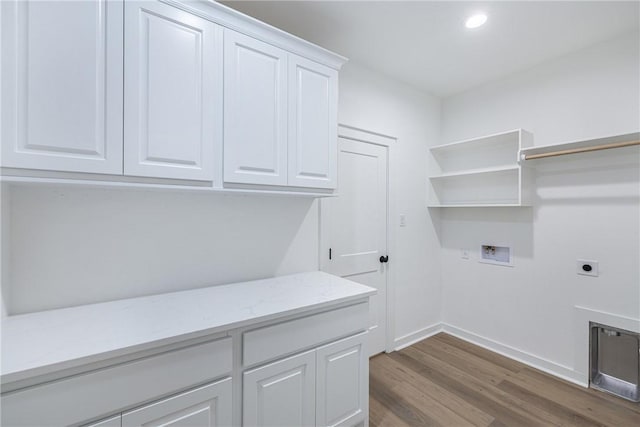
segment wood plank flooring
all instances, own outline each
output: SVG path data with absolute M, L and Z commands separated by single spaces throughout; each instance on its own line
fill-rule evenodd
M 446 334 L 439 334 L 397 352 L 378 355 L 370 360 L 370 427 L 435 426 L 585 426 L 640 427 L 640 405 L 604 393 L 574 385 L 502 356 Z

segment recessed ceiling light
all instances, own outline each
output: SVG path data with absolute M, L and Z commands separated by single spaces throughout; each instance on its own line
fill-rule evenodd
M 486 15 L 482 13 L 478 13 L 471 16 L 466 20 L 465 25 L 466 27 L 470 29 L 477 28 L 483 25 L 487 20 L 487 15 Z

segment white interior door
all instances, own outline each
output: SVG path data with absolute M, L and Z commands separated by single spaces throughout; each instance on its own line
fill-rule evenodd
M 339 138 L 338 145 L 338 196 L 321 200 L 322 224 L 321 270 L 376 288 L 379 292 L 370 299 L 370 330 L 368 348 L 370 356 L 385 351 L 387 308 L 386 300 L 387 292 L 387 264 L 380 261 L 380 256 L 387 256 L 388 168 L 388 147 L 363 142 Z

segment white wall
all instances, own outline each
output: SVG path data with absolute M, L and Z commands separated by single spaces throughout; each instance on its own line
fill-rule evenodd
M 186 289 L 318 269 L 318 215 L 317 202 L 311 199 L 242 195 L 201 194 L 157 191 L 58 187 L 16 187 L 4 198 L 9 197 L 10 242 L 9 281 L 3 280 L 3 296 L 9 314 L 19 313 Z
M 415 88 L 398 82 L 350 62 L 345 65 L 340 75 L 339 123 L 398 138 L 397 143 L 390 148 L 390 201 L 390 234 L 395 243 L 390 249 L 390 260 L 389 264 L 395 317 L 394 337 L 397 346 L 424 335 L 426 329 L 440 322 L 441 299 L 439 242 L 437 237 L 438 217 L 432 217 L 426 209 L 426 164 L 427 146 L 438 143 L 440 116 L 440 100 Z M 399 227 L 399 217 L 401 213 L 406 215 L 407 227 Z
M 441 220 L 443 297 L 444 322 L 461 334 L 578 381 L 586 380 L 585 343 L 576 348 L 574 337 L 586 335 L 586 325 L 576 321 L 576 305 L 608 313 L 606 318 L 613 322 L 622 317 L 640 320 L 640 213 L 639 156 L 637 147 L 539 161 L 533 208 L 443 209 Z M 640 41 L 637 33 L 595 46 L 443 101 L 443 143 L 520 127 L 533 131 L 536 146 L 637 131 L 640 127 Z M 477 263 L 478 247 L 484 242 L 513 244 L 516 265 L 512 268 Z M 600 278 L 576 275 L 576 260 L 580 258 L 600 261 Z M 461 247 L 475 250 L 471 260 L 460 259 Z
M 459 140 L 520 127 L 533 131 L 536 145 L 543 145 L 637 131 L 640 118 L 638 99 L 640 90 L 638 74 L 639 66 L 639 33 L 633 33 L 617 39 L 602 43 L 507 78 L 443 100 L 442 127 L 442 142 Z

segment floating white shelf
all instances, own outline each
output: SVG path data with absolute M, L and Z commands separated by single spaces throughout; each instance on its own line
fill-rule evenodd
M 520 207 L 524 205 L 518 204 L 503 203 L 501 204 L 498 203 L 494 204 L 475 204 L 465 203 L 463 204 L 448 204 L 434 205 L 430 205 L 427 207 L 438 208 L 456 208 L 461 207 L 470 208 L 483 207 L 481 208 L 492 207 Z
M 606 146 L 611 146 L 611 148 L 616 148 L 617 144 L 637 142 L 640 141 L 640 132 L 633 132 L 624 134 L 591 139 L 587 140 L 582 140 L 565 143 L 540 146 L 525 148 L 520 149 L 519 159 L 520 163 L 533 160 L 539 161 L 542 158 L 532 159 L 527 157 L 542 155 L 548 157 L 559 155 L 555 153 L 562 152 L 559 154 L 572 154 L 584 151 L 591 151 L 595 149 L 601 150 L 606 148 Z
M 433 175 L 429 177 L 428 207 L 500 207 L 525 206 L 529 204 L 528 191 L 529 185 L 527 176 L 523 176 L 523 171 L 518 161 L 521 150 L 532 145 L 532 134 L 522 129 L 518 129 L 472 139 L 431 147 L 430 152 L 429 167 Z
M 453 172 L 445 173 L 438 175 L 430 176 L 429 179 L 440 179 L 454 177 L 470 175 L 480 175 L 495 172 L 510 171 L 517 170 L 519 167 L 510 165 L 510 166 L 495 167 L 487 168 L 472 169 L 459 172 Z
M 430 147 L 431 152 L 454 150 L 458 150 L 467 145 L 475 146 L 479 144 L 486 146 L 497 143 L 511 141 L 513 137 L 517 137 L 519 133 L 523 129 L 514 129 L 507 131 L 459 141 L 444 144 Z

